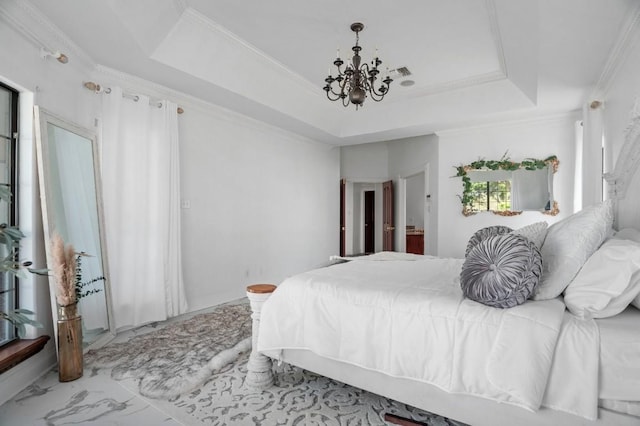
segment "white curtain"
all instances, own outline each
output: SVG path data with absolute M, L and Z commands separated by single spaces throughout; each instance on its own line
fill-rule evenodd
M 583 135 L 582 158 L 582 208 L 603 201 L 603 169 L 602 164 L 603 160 L 602 156 L 603 146 L 603 108 L 601 105 L 592 109 L 590 105 L 585 105 L 583 109 Z
M 139 95 L 137 102 L 123 97 L 121 88 L 112 87 L 111 93 L 103 96 L 103 117 L 101 142 L 104 208 L 114 316 L 116 327 L 134 326 L 171 317 L 187 311 L 187 306 L 182 277 L 180 232 L 179 157 L 177 121 L 177 105 L 163 100 L 162 107 L 150 105 L 147 97 Z

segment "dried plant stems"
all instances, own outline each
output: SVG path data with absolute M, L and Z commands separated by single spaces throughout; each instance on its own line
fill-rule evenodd
M 51 248 L 53 264 L 53 273 L 55 281 L 56 297 L 58 305 L 63 306 L 71 305 L 77 303 L 75 284 L 76 280 L 76 255 L 73 246 L 69 244 L 65 246 L 64 242 L 59 234 L 55 233 L 52 238 L 51 243 Z

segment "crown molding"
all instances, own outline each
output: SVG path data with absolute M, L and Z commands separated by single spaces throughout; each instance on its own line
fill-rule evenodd
M 172 3 L 176 12 L 180 15 L 181 15 L 186 11 L 188 7 L 187 0 L 173 0 Z
M 634 44 L 640 42 L 640 4 L 636 4 L 631 10 L 622 26 L 605 64 L 605 66 L 589 99 L 603 99 L 608 95 L 611 85 L 621 66 Z
M 281 63 L 229 30 L 215 22 L 193 8 L 187 7 L 183 14 L 184 19 L 189 19 L 206 27 L 212 32 L 224 38 L 234 44 L 250 52 L 262 62 L 265 66 L 274 68 L 291 82 L 294 82 L 301 88 L 308 91 L 311 95 L 316 96 L 318 92 L 318 87 L 310 82 Z
M 508 120 L 498 118 L 494 121 L 486 121 L 485 123 L 437 131 L 433 132 L 439 137 L 464 135 L 482 130 L 498 128 L 503 128 L 516 127 L 526 125 L 547 124 L 557 122 L 562 122 L 568 120 L 579 120 L 582 116 L 580 110 L 571 111 L 549 114 L 526 118 L 515 118 Z
M 89 54 L 88 54 L 75 43 L 61 30 L 56 26 L 28 0 L 5 0 L 0 7 L 0 19 L 4 20 L 28 41 L 38 48 L 45 48 L 52 52 L 59 51 L 63 53 L 69 57 L 70 63 L 74 63 L 89 69 L 93 69 L 97 64 Z
M 95 77 L 101 86 L 120 85 L 125 92 L 139 93 L 158 100 L 169 100 L 184 108 L 186 115 L 192 109 L 225 121 L 254 129 L 258 131 L 267 131 L 278 134 L 288 139 L 328 148 L 335 148 L 331 144 L 320 142 L 307 137 L 264 122 L 204 100 L 124 72 L 101 65 L 95 67 Z
M 498 58 L 500 69 L 504 78 L 508 77 L 506 62 L 500 29 L 498 21 L 496 8 L 494 0 L 485 0 L 485 6 L 487 10 L 490 28 L 494 41 L 496 47 L 496 51 Z
M 503 80 L 507 79 L 506 74 L 500 70 L 490 72 L 476 75 L 467 78 L 440 83 L 425 87 L 416 91 L 405 98 L 394 100 L 392 100 L 388 103 L 396 102 L 400 102 L 404 101 L 408 98 L 422 97 L 453 91 L 470 87 Z

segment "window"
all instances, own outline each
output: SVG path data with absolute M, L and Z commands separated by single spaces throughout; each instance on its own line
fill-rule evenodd
M 11 203 L 0 201 L 0 224 L 16 225 L 17 212 L 15 176 L 15 165 L 16 141 L 14 137 L 17 133 L 18 123 L 17 117 L 18 103 L 18 92 L 0 83 L 0 185 L 8 185 L 13 195 Z M 0 310 L 7 311 L 17 308 L 18 287 L 15 277 L 7 272 L 0 272 Z M 0 321 L 0 347 L 16 338 L 16 331 L 12 324 L 7 321 Z M 0 257 L 5 258 L 8 254 L 5 246 L 0 244 Z
M 507 211 L 511 210 L 511 180 L 505 180 L 503 181 L 497 181 L 475 182 L 471 182 L 471 193 L 473 197 L 473 202 L 472 209 L 475 211 L 484 211 L 488 210 L 493 211 Z

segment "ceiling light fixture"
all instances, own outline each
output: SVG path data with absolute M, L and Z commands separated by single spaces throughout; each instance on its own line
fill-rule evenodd
M 357 110 L 364 102 L 368 96 L 377 102 L 381 101 L 388 92 L 390 84 L 393 80 L 389 76 L 387 70 L 387 76 L 380 82 L 380 86 L 376 89 L 375 85 L 380 73 L 378 68 L 382 63 L 377 54 L 377 48 L 374 59 L 369 63 L 361 63 L 361 58 L 360 53 L 362 48 L 359 44 L 359 32 L 364 29 L 363 23 L 353 23 L 350 29 L 356 33 L 356 42 L 352 49 L 354 53 L 351 63 L 348 63 L 343 70 L 341 67 L 344 63 L 340 57 L 338 48 L 337 57 L 333 63 L 337 68 L 338 75 L 334 78 L 329 70 L 329 76 L 325 80 L 326 84 L 323 89 L 326 93 L 329 100 L 334 101 L 341 100 L 345 108 L 351 103 L 355 105 Z M 335 81 L 337 83 L 337 87 L 332 86 Z

